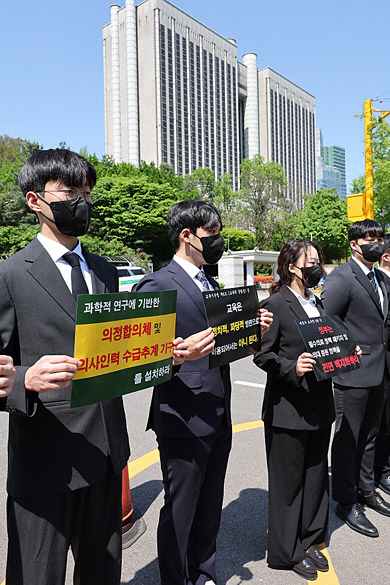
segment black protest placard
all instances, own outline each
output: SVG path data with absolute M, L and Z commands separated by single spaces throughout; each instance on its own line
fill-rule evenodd
M 260 326 L 259 305 L 255 286 L 248 286 L 234 288 L 202 292 L 209 325 L 213 329 L 215 340 L 215 346 L 210 358 L 210 368 L 218 367 L 255 353 L 260 349 Z
M 360 368 L 360 364 L 359 357 L 355 354 L 356 344 L 346 327 L 338 316 L 325 316 L 296 320 L 297 325 L 305 344 L 307 351 L 311 353 L 316 362 L 314 366 L 314 371 L 317 381 L 321 381 L 346 372 Z

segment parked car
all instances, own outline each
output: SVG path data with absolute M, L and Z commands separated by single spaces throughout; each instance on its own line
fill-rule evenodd
M 116 267 L 118 273 L 119 283 L 119 292 L 131 291 L 133 287 L 136 283 L 140 281 L 147 272 L 143 267 L 134 266 L 129 259 L 123 256 L 117 256 L 111 257 L 105 256 L 103 257 Z M 150 265 L 150 272 L 154 268 Z
M 133 285 L 140 281 L 147 272 L 141 267 L 135 266 L 127 266 L 116 266 L 118 272 L 119 280 L 119 292 L 130 291 L 132 290 Z

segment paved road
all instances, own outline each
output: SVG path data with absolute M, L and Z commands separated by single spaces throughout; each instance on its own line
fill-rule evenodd
M 268 568 L 266 562 L 267 496 L 267 478 L 263 430 L 259 423 L 246 430 L 244 423 L 259 421 L 265 375 L 253 365 L 251 358 L 232 363 L 233 397 L 233 423 L 237 425 L 227 474 L 224 507 L 218 547 L 218 584 L 239 585 L 247 582 L 259 585 L 298 585 L 304 580 L 290 571 L 276 571 Z M 327 549 L 334 569 L 330 573 L 322 574 L 316 582 L 320 585 L 387 585 L 390 580 L 390 519 L 369 511 L 368 516 L 377 525 L 381 537 L 371 540 L 350 530 L 335 517 L 332 503 L 330 517 L 330 541 Z M 142 513 L 147 525 L 147 531 L 132 547 L 124 551 L 122 578 L 123 585 L 159 585 L 158 570 L 156 558 L 156 529 L 159 511 L 162 501 L 162 489 L 159 466 L 156 462 L 131 478 L 132 497 L 136 509 Z M 152 431 L 144 432 L 151 391 L 147 389 L 125 397 L 125 402 L 133 461 L 154 450 L 156 445 Z M 0 415 L 0 439 L 3 445 L 0 455 L 0 543 L 0 584 L 4 575 L 6 549 L 5 494 L 7 415 Z M 71 585 L 73 579 L 69 576 L 66 583 Z

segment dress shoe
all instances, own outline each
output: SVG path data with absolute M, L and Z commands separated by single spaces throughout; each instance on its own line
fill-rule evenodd
M 315 567 L 319 571 L 325 572 L 329 570 L 329 567 L 327 559 L 324 554 L 321 553 L 315 545 L 311 545 L 306 552 L 307 557 Z
M 335 511 L 337 516 L 343 520 L 350 528 L 366 536 L 373 537 L 378 537 L 379 535 L 377 528 L 367 519 L 364 512 L 364 508 L 361 504 L 357 503 L 350 505 L 343 505 L 338 503 Z
M 383 473 L 379 481 L 378 486 L 381 490 L 390 495 L 390 471 Z
M 309 558 L 307 557 L 299 563 L 293 566 L 292 569 L 293 571 L 307 580 L 315 580 L 317 577 L 317 572 L 316 568 Z
M 374 491 L 371 495 L 364 495 L 358 492 L 358 501 L 362 504 L 386 516 L 390 516 L 390 504 L 386 502 L 378 492 Z

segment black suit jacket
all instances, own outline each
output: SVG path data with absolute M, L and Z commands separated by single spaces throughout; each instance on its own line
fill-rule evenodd
M 280 290 L 261 303 L 261 306 L 266 308 L 273 313 L 273 322 L 269 330 L 263 335 L 261 349 L 254 357 L 254 363 L 268 373 L 263 403 L 262 418 L 266 423 L 276 427 L 298 430 L 315 430 L 333 423 L 335 415 L 331 380 L 317 382 L 314 373 L 309 373 L 298 379 L 296 372 L 296 365 L 298 356 L 306 351 L 304 344 L 296 324 L 296 319 L 304 319 L 308 316 L 296 296 L 291 292 L 287 286 L 283 285 Z M 318 309 L 321 314 L 325 314 L 320 300 L 316 299 Z
M 11 394 L 0 402 L 0 408 L 10 413 L 9 428 L 9 445 L 7 489 L 15 497 L 43 496 L 60 493 L 93 484 L 102 479 L 110 459 L 115 471 L 119 473 L 125 465 L 129 455 L 129 450 L 124 411 L 121 398 L 98 404 L 70 410 L 71 385 L 66 388 L 43 393 L 25 392 L 24 381 L 26 370 L 44 355 L 53 354 L 73 356 L 76 309 L 76 303 L 57 267 L 36 237 L 28 246 L 10 258 L 0 263 L 0 353 L 11 355 L 16 366 L 15 382 Z M 90 269 L 94 293 L 116 292 L 118 285 L 117 271 L 103 259 L 82 250 Z
M 384 276 L 380 271 L 374 270 L 383 294 L 384 306 L 382 310 L 374 290 L 367 276 L 352 257 L 348 262 L 334 270 L 325 280 L 323 289 L 322 298 L 326 312 L 330 315 L 338 315 L 344 322 L 353 338 L 362 350 L 360 369 L 345 373 L 334 377 L 334 383 L 352 388 L 361 388 L 377 386 L 382 382 L 386 367 L 386 356 L 388 332 L 387 327 L 388 301 L 388 290 L 384 281 Z
M 169 437 L 184 438 L 209 435 L 218 430 L 225 415 L 227 423 L 231 425 L 230 404 L 231 387 L 228 367 L 209 369 L 209 356 L 193 361 L 185 361 L 175 372 L 171 380 L 155 387 L 149 416 L 148 428 L 153 428 L 157 435 Z M 193 280 L 177 262 L 172 260 L 168 266 L 142 279 L 137 286 L 138 291 L 177 290 L 177 304 L 176 335 L 185 338 L 208 327 L 206 315 L 201 292 Z M 217 283 L 211 279 L 213 286 L 218 287 Z

